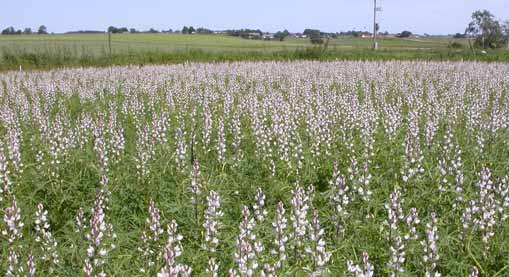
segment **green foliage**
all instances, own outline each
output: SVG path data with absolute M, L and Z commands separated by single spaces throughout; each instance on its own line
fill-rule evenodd
M 118 28 L 113 26 L 109 26 L 107 30 L 107 32 L 112 33 L 125 33 L 129 32 L 127 28 L 126 27 L 122 27 Z
M 450 39 L 434 38 L 424 38 L 417 40 L 411 40 L 392 38 L 379 38 L 381 49 L 377 52 L 371 51 L 371 40 L 344 36 L 329 40 L 328 47 L 314 48 L 308 39 L 287 37 L 283 42 L 238 39 L 237 37 L 222 35 L 211 35 L 189 36 L 177 34 L 115 34 L 112 38 L 112 55 L 110 59 L 107 43 L 107 35 L 103 34 L 57 35 L 41 36 L 34 35 L 18 36 L 0 36 L 0 70 L 18 70 L 20 66 L 24 69 L 43 69 L 60 67 L 101 66 L 114 65 L 143 64 L 182 63 L 187 61 L 206 62 L 272 60 L 294 60 L 305 59 L 334 60 L 338 59 L 345 60 L 469 60 L 492 61 L 509 61 L 509 51 L 495 50 L 483 55 L 477 55 L 469 49 L 456 49 L 452 52 L 448 46 Z M 466 45 L 466 40 L 458 39 L 456 41 Z M 415 48 L 426 48 L 426 50 L 415 50 Z
M 238 30 L 234 29 L 232 30 L 226 30 L 226 33 L 231 36 L 239 37 L 247 39 L 261 39 L 262 35 L 263 34 L 261 30 L 257 29 L 256 30 L 252 29 L 240 29 Z
M 465 32 L 470 36 L 475 37 L 475 46 L 483 48 L 497 48 L 502 46 L 504 39 L 501 24 L 497 21 L 492 13 L 486 10 L 479 10 L 472 13 L 472 20 L 467 27 Z
M 283 41 L 289 34 L 288 30 L 285 29 L 285 30 L 281 32 L 282 31 L 277 31 L 279 32 L 275 33 L 274 38 L 280 41 Z
M 199 34 L 212 34 L 213 32 L 212 30 L 202 27 L 200 27 L 196 29 L 196 32 Z
M 306 29 L 303 34 L 307 35 L 309 38 L 311 43 L 314 44 L 321 44 L 324 42 L 321 32 L 318 30 L 310 29 Z
M 41 34 L 48 34 L 47 27 L 45 25 L 41 25 L 40 27 L 39 25 L 38 32 L 36 33 Z
M 190 26 L 188 27 L 189 26 L 184 26 L 181 32 L 183 33 L 181 34 L 191 34 L 195 32 L 197 31 L 193 28 L 195 27 Z
M 412 32 L 406 30 L 404 31 L 403 31 L 396 36 L 402 38 L 407 38 L 411 36 L 412 34 Z
M 306 60 L 435 60 L 439 61 L 450 60 L 461 60 L 502 61 L 509 62 L 509 52 L 491 52 L 485 55 L 475 55 L 470 51 L 464 50 L 451 52 L 442 50 L 421 52 L 408 50 L 407 51 L 383 50 L 375 52 L 365 49 L 344 50 L 340 49 L 329 49 L 324 52 L 324 47 L 304 47 L 293 50 L 281 50 L 269 52 L 251 51 L 236 51 L 232 52 L 220 51 L 209 51 L 198 49 L 188 49 L 169 51 L 137 51 L 113 53 L 111 59 L 105 50 L 102 54 L 91 54 L 75 49 L 60 48 L 49 51 L 39 52 L 9 49 L 1 51 L 0 60 L 0 70 L 17 70 L 21 67 L 25 69 L 45 69 L 63 67 L 124 65 L 134 64 L 139 65 L 177 63 L 183 63 L 191 61 L 198 62 L 258 61 L 269 60 L 280 61 L 305 59 Z
M 14 28 L 15 27 L 10 26 L 10 27 L 5 28 L 7 29 L 2 30 L 2 35 L 12 35 L 21 34 L 21 30 L 16 31 Z
M 201 106 L 193 101 L 195 96 L 209 94 L 223 96 L 223 86 L 236 89 L 229 107 L 240 108 L 239 98 L 249 95 L 256 88 L 258 98 L 270 94 L 284 102 L 294 99 L 295 103 L 315 103 L 314 95 L 355 98 L 354 103 L 383 115 L 386 107 L 379 105 L 397 103 L 407 96 L 405 89 L 413 91 L 424 82 L 428 82 L 438 100 L 450 99 L 451 95 L 474 92 L 483 81 L 476 78 L 454 79 L 468 81 L 459 93 L 440 76 L 463 74 L 464 67 L 451 65 L 454 71 L 439 72 L 423 70 L 420 75 L 408 74 L 407 78 L 396 78 L 393 72 L 402 66 L 392 66 L 386 72 L 376 68 L 377 82 L 365 74 L 371 67 L 366 66 L 355 75 L 354 81 L 338 78 L 325 85 L 313 76 L 323 76 L 328 71 L 310 71 L 301 92 L 294 89 L 291 74 L 286 71 L 260 79 L 243 73 L 229 79 L 220 75 L 197 81 L 189 92 L 176 94 L 187 96 L 183 99 L 170 97 L 194 76 L 164 74 L 165 80 L 150 90 L 125 91 L 123 85 L 129 82 L 145 82 L 148 75 L 140 77 L 125 69 L 129 80 L 118 79 L 106 88 L 98 85 L 97 90 L 78 90 L 73 93 L 61 93 L 45 105 L 37 102 L 37 91 L 26 91 L 29 105 L 39 105 L 70 119 L 69 127 L 77 126 L 85 116 L 110 118 L 112 113 L 122 126 L 126 140 L 122 158 L 109 171 L 111 196 L 108 202 L 107 219 L 115 227 L 117 248 L 109 254 L 105 272 L 110 276 L 148 276 L 139 272 L 144 262 L 138 251 L 141 233 L 146 229 L 147 207 L 152 198 L 161 212 L 161 223 L 164 227 L 171 219 L 177 220 L 184 247 L 181 260 L 194 266 L 192 276 L 205 276 L 204 271 L 208 258 L 202 246 L 203 230 L 201 223 L 205 198 L 200 199 L 200 212 L 196 220 L 188 189 L 190 182 L 189 170 L 183 171 L 175 166 L 175 143 L 173 136 L 181 118 L 187 133 L 187 142 L 196 135 L 197 147 L 193 149 L 201 164 L 201 179 L 204 191 L 215 190 L 222 196 L 221 209 L 226 213 L 221 219 L 218 258 L 221 273 L 225 273 L 232 265 L 242 205 L 253 206 L 256 187 L 261 187 L 266 195 L 267 219 L 262 223 L 257 223 L 255 230 L 268 235 L 259 237 L 266 247 L 271 245 L 274 208 L 279 201 L 284 201 L 288 217 L 291 212 L 291 190 L 296 182 L 307 186 L 313 184 L 316 190 L 310 209 L 317 209 L 325 232 L 327 250 L 333 253 L 328 276 L 344 276 L 347 259 L 356 261 L 360 251 L 368 251 L 376 271 L 375 276 L 387 276 L 386 265 L 390 258 L 390 243 L 386 239 L 386 205 L 390 193 L 396 187 L 402 187 L 402 207 L 406 213 L 411 206 L 418 209 L 422 223 L 417 227 L 422 241 L 430 211 L 437 211 L 439 240 L 437 246 L 440 257 L 438 268 L 444 276 L 466 276 L 472 265 L 477 265 L 484 276 L 506 276 L 508 267 L 507 250 L 509 227 L 507 223 L 497 226 L 489 256 L 484 256 L 481 237 L 470 233 L 464 243 L 457 238 L 462 229 L 460 209 L 452 209 L 454 191 L 438 192 L 436 187 L 441 178 L 440 171 L 436 166 L 443 154 L 438 142 L 431 146 L 422 148 L 425 171 L 420 178 L 407 184 L 401 182 L 399 170 L 403 164 L 406 123 L 389 140 L 382 119 L 378 117 L 373 129 L 372 161 L 370 165 L 372 197 L 368 204 L 357 199 L 348 210 L 349 216 L 342 232 L 336 232 L 334 224 L 337 216 L 330 200 L 329 182 L 333 171 L 333 161 L 337 161 L 344 175 L 349 174 L 346 168 L 351 163 L 348 146 L 352 142 L 360 158 L 366 142 L 358 129 L 342 132 L 343 125 L 329 125 L 335 138 L 330 144 L 330 153 L 320 158 L 312 157 L 313 136 L 307 132 L 306 122 L 297 122 L 295 132 L 302 136 L 304 164 L 298 174 L 282 160 L 275 159 L 276 173 L 256 155 L 256 137 L 250 130 L 252 115 L 245 111 L 241 119 L 244 137 L 242 141 L 243 159 L 237 165 L 229 136 L 227 158 L 224 164 L 218 163 L 216 150 L 206 151 L 201 144 L 202 132 L 193 133 L 195 126 L 203 126 L 203 116 L 191 116 L 191 109 L 201 112 Z M 12 181 L 25 224 L 22 242 L 24 254 L 32 250 L 34 255 L 40 254 L 40 247 L 33 247 L 33 217 L 37 203 L 42 202 L 47 208 L 52 231 L 58 242 L 61 263 L 56 269 L 55 276 L 75 276 L 81 274 L 83 261 L 86 256 L 86 241 L 81 233 L 74 232 L 75 212 L 82 206 L 88 218 L 100 177 L 93 139 L 67 153 L 59 168 L 61 177 L 57 178 L 48 173 L 51 166 L 49 155 L 40 161 L 36 158 L 38 149 L 47 150 L 41 140 L 35 115 L 20 114 L 24 145 L 22 154 L 25 170 Z M 465 176 L 465 201 L 475 194 L 478 169 L 486 164 L 492 167 L 494 176 L 504 176 L 508 169 L 507 129 L 482 133 L 470 129 L 463 121 L 472 111 L 456 110 L 454 125 L 439 121 L 436 139 L 441 140 L 450 126 L 455 135 L 453 142 L 464 150 L 461 161 Z M 137 126 L 152 126 L 154 112 L 168 112 L 169 119 L 168 140 L 155 148 L 153 158 L 149 161 L 150 173 L 142 178 L 136 176 Z M 404 276 L 423 276 L 422 253 L 419 241 L 409 240 L 406 245 L 407 257 Z M 288 247 L 288 256 L 281 270 L 284 276 L 310 276 L 309 268 L 301 268 L 308 261 L 298 256 Z M 293 51 L 300 59 L 322 59 L 328 56 L 317 47 Z M 214 121 L 223 115 L 227 103 L 211 96 L 212 105 Z M 215 57 L 204 51 L 188 50 L 174 57 L 205 59 Z M 0 274 L 6 269 L 7 240 L 0 240 Z M 346 52 L 342 58 L 367 59 L 372 51 Z M 507 91 L 488 90 L 482 93 L 506 102 Z M 361 102 L 377 96 L 383 88 L 388 94 L 387 99 L 376 99 L 373 103 Z M 480 134 L 487 141 L 482 155 L 477 148 Z M 392 53 L 380 51 L 374 59 L 391 59 Z M 423 88 L 418 103 L 426 102 L 428 88 Z M 301 119 L 312 113 L 321 114 L 311 109 L 299 111 Z M 316 109 L 330 108 L 327 102 L 316 101 Z M 144 58 L 160 59 L 164 53 L 155 52 Z M 38 263 L 40 276 L 46 274 L 46 264 Z M 134 102 L 138 110 L 120 111 Z M 40 63 L 39 56 L 35 55 L 25 59 Z M 238 59 L 246 59 L 250 54 L 236 53 Z M 410 107 L 402 106 L 401 113 L 405 115 Z M 59 76 L 59 71 L 40 76 Z M 158 270 L 163 263 L 157 262 L 154 271 Z M 94 85 L 85 77 L 83 84 Z M 213 125 L 214 140 L 218 127 Z M 423 112 L 421 122 L 428 123 Z M 94 60 L 84 58 L 84 62 L 99 62 Z M 335 123 L 351 119 L 346 116 Z M 13 79 L 22 76 L 13 72 Z M 406 71 L 411 64 L 403 63 Z M 79 77 L 78 73 L 64 76 Z M 192 161 L 187 157 L 188 168 Z M 78 93 L 92 94 L 84 97 Z M 351 141 L 343 136 L 353 136 Z M 290 238 L 288 246 L 295 242 Z M 8 96 L 1 99 L 12 101 Z
M 458 42 L 451 42 L 448 46 L 448 48 L 457 49 L 461 49 L 463 48 L 463 44 L 462 44 Z

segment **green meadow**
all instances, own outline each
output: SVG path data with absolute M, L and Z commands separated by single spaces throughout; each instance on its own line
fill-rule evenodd
M 217 35 L 147 34 L 112 34 L 111 39 L 111 49 L 108 40 L 108 34 L 69 34 L 47 35 L 0 35 L 0 70 L 27 69 L 45 69 L 59 67 L 100 66 L 136 64 L 157 64 L 178 63 L 190 61 L 203 62 L 216 62 L 250 60 L 359 60 L 464 60 L 509 61 L 509 51 L 505 50 L 489 51 L 483 54 L 479 50 L 473 51 L 469 48 L 467 40 L 446 37 L 398 38 L 379 38 L 380 52 L 371 51 L 372 42 L 371 38 L 361 38 L 342 36 L 321 45 L 314 45 L 306 38 L 288 38 L 284 41 L 249 40 L 225 35 Z M 452 42 L 458 42 L 461 48 L 450 48 Z

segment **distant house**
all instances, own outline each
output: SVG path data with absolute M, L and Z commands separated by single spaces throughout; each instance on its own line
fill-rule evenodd
M 256 32 L 251 32 L 247 34 L 246 37 L 248 39 L 261 39 L 262 37 L 260 33 Z
M 265 40 L 273 40 L 275 37 L 275 35 L 271 33 L 266 33 L 262 35 L 262 38 Z
M 299 38 L 307 38 L 307 35 L 300 33 L 293 33 L 289 35 L 292 37 Z

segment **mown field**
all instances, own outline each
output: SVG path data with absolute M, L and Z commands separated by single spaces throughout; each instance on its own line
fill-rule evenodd
M 251 50 L 270 51 L 290 49 L 311 46 L 309 39 L 299 38 L 286 38 L 283 42 L 277 41 L 251 40 L 223 35 L 192 35 L 170 34 L 112 34 L 112 51 L 147 50 L 169 51 L 190 48 L 221 51 L 226 50 Z M 0 36 L 0 48 L 20 48 L 28 50 L 35 50 L 56 48 L 83 49 L 94 52 L 108 52 L 108 34 L 66 34 L 64 35 L 33 35 L 11 36 Z M 467 45 L 465 39 L 439 38 L 410 38 L 406 39 L 394 38 L 379 38 L 381 48 L 433 49 L 446 48 L 449 42 L 455 41 Z M 373 45 L 371 39 L 349 37 L 345 36 L 330 41 L 330 47 L 347 48 L 369 48 Z
M 379 61 L 326 62 L 322 61 L 278 62 L 187 63 L 175 65 L 61 69 L 36 72 L 15 71 L 0 73 L 0 275 L 76 276 L 308 276 L 505 276 L 509 275 L 509 67 L 508 63 Z
M 68 35 L 28 35 L 14 36 L 4 35 L 0 36 L 0 70 L 24 69 L 46 69 L 58 67 L 99 66 L 117 65 L 182 63 L 187 61 L 208 62 L 274 60 L 382 60 L 464 60 L 509 61 L 509 50 L 488 51 L 485 55 L 478 50 L 472 52 L 465 40 L 440 37 L 403 39 L 397 38 L 380 38 L 380 51 L 376 52 L 371 51 L 372 39 L 345 37 L 330 40 L 328 47 L 312 45 L 308 39 L 288 38 L 284 42 L 274 41 L 248 40 L 229 36 L 217 35 L 144 34 L 113 34 L 110 53 L 107 34 L 70 34 Z M 452 42 L 458 42 L 464 48 L 452 49 L 447 46 Z

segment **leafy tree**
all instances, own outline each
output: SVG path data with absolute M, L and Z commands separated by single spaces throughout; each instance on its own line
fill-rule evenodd
M 23 32 L 25 34 L 32 34 L 32 29 L 30 28 L 25 28 Z
M 495 48 L 500 46 L 503 40 L 502 29 L 500 23 L 495 19 L 494 15 L 490 12 L 486 10 L 481 11 L 479 10 L 472 13 L 472 20 L 464 32 L 470 36 L 475 38 L 475 46 L 486 48 Z
M 285 29 L 285 30 L 281 32 L 282 31 L 278 31 L 274 36 L 274 38 L 278 39 L 279 41 L 283 41 L 289 34 L 288 30 Z
M 411 36 L 412 34 L 412 32 L 406 30 L 402 32 L 397 35 L 397 37 L 402 38 L 407 38 Z
M 213 31 L 209 29 L 202 27 L 200 27 L 196 29 L 196 32 L 199 34 L 209 34 L 213 33 Z
M 2 31 L 2 34 L 5 35 L 20 35 L 22 34 L 22 30 L 15 30 L 14 27 L 11 26 L 7 28 Z
M 464 38 L 467 36 L 465 34 L 457 33 L 453 36 L 453 38 L 458 39 Z
M 36 33 L 41 34 L 48 34 L 47 29 L 48 28 L 44 25 L 42 25 L 38 28 L 38 32 Z
M 503 25 L 502 23 L 502 33 L 504 34 L 504 38 L 506 45 L 507 43 L 507 48 L 509 48 L 509 20 L 507 21 L 505 21 Z
M 312 44 L 321 44 L 324 42 L 322 38 L 321 32 L 319 30 L 311 29 L 306 29 L 305 31 L 304 29 L 304 34 L 308 36 L 309 37 Z
M 113 26 L 109 26 L 107 31 L 110 33 L 121 33 L 128 32 L 128 29 L 126 27 L 122 27 L 118 28 Z
M 129 31 L 131 33 L 137 33 L 138 31 L 134 28 L 130 28 Z
M 193 26 L 190 26 L 188 32 L 190 34 L 197 32 L 196 31 Z
M 189 32 L 189 28 L 186 26 L 184 26 L 182 30 L 182 34 L 188 34 Z
M 317 33 L 316 32 L 320 33 L 320 31 L 316 29 L 305 29 L 303 32 L 304 35 L 310 36 L 312 32 L 313 33 Z
M 10 35 L 15 34 L 16 31 L 15 31 L 14 27 L 10 26 L 11 27 L 8 27 L 3 30 L 2 31 L 2 35 Z
M 155 28 L 150 28 L 148 32 L 149 33 L 158 33 L 160 32 L 154 29 Z

